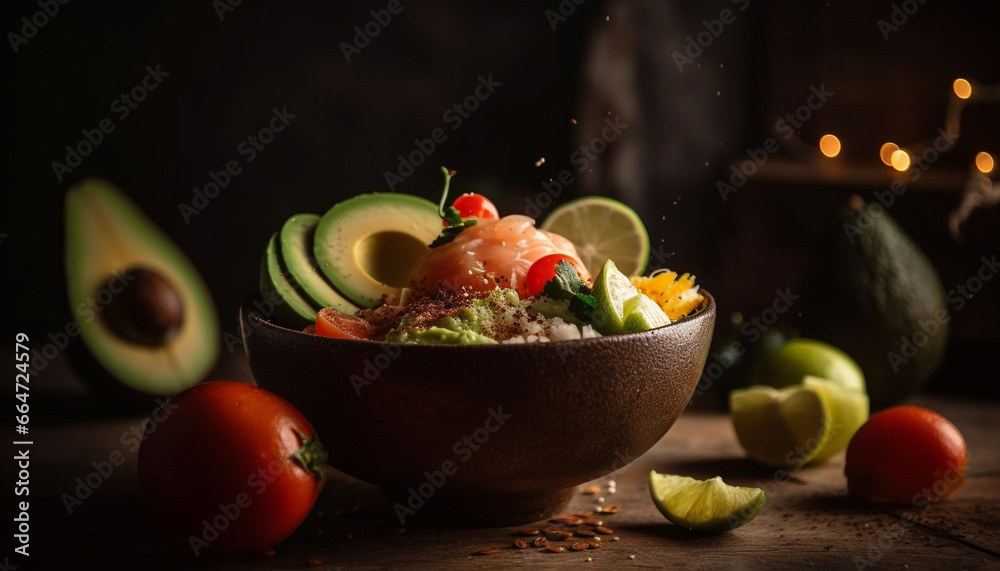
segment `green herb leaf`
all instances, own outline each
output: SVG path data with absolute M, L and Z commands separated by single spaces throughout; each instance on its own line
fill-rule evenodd
M 445 207 L 449 191 L 451 178 L 457 173 L 450 171 L 445 167 L 441 167 L 445 180 L 443 192 L 439 204 L 439 216 L 448 224 L 428 247 L 433 248 L 449 243 L 463 230 L 476 224 L 477 220 L 473 219 L 463 220 L 458 210 L 452 206 Z
M 596 306 L 596 300 L 593 295 L 578 293 L 570 299 L 569 306 L 570 312 L 579 319 L 585 322 L 592 322 L 592 314 Z
M 574 266 L 565 260 L 560 260 L 556 266 L 555 271 L 555 275 L 550 281 L 546 283 L 543 289 L 543 295 L 555 299 L 564 300 L 573 298 L 577 294 L 586 287 L 584 283 L 580 278 Z

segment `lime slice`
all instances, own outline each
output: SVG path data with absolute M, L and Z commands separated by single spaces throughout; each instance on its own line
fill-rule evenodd
M 811 339 L 797 338 L 786 342 L 759 363 L 754 372 L 751 384 L 784 387 L 802 383 L 802 378 L 808 375 L 823 378 L 862 393 L 866 390 L 864 375 L 857 363 L 849 356 L 838 348 L 823 342 Z
M 649 478 L 649 488 L 654 503 L 661 513 L 674 524 L 691 530 L 709 532 L 723 532 L 737 528 L 751 521 L 759 512 L 765 501 L 765 494 L 762 489 L 726 485 L 719 476 L 703 481 L 683 476 L 662 474 L 651 470 Z
M 626 300 L 623 307 L 624 316 L 623 323 L 623 332 L 627 333 L 644 331 L 669 324 L 670 321 L 662 309 L 649 297 L 645 293 L 641 293 Z
M 576 246 L 579 257 L 592 275 L 596 275 L 610 258 L 625 275 L 640 275 L 647 265 L 650 249 L 648 234 L 639 216 L 625 204 L 609 198 L 593 196 L 577 199 L 558 206 L 542 221 L 541 229 L 559 234 L 570 240 Z
M 812 461 L 819 462 L 827 459 L 839 452 L 846 449 L 855 432 L 866 422 L 869 416 L 869 398 L 865 393 L 849 389 L 828 380 L 810 376 L 806 376 L 803 380 L 803 386 L 812 390 L 821 396 L 822 400 L 826 401 L 831 412 L 832 424 L 830 428 L 830 436 Z
M 618 270 L 614 262 L 608 258 L 596 278 L 592 294 L 595 299 L 595 307 L 591 319 L 596 330 L 604 335 L 616 334 L 624 331 L 623 323 L 625 316 L 625 301 L 640 294 L 625 275 Z
M 826 395 L 802 384 L 781 389 L 765 386 L 754 386 L 730 392 L 730 407 L 735 430 L 740 442 L 750 457 L 760 463 L 774 467 L 798 468 L 815 459 L 831 436 L 832 411 Z

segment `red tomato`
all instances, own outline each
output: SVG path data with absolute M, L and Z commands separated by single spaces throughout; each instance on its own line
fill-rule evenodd
M 462 218 L 499 219 L 499 213 L 496 207 L 489 199 L 482 195 L 473 193 L 466 193 L 456 198 L 452 206 L 458 210 Z M 443 221 L 443 225 L 448 226 L 447 222 Z
M 324 308 L 319 313 L 316 320 L 314 333 L 318 335 L 342 339 L 351 339 L 372 340 L 376 328 L 363 319 L 345 314 L 332 308 Z
M 576 260 L 569 256 L 564 254 L 549 254 L 535 261 L 530 267 L 526 275 L 524 282 L 524 286 L 519 293 L 522 297 L 539 295 L 543 292 L 545 285 L 555 277 L 557 264 L 563 260 L 569 262 L 576 270 L 578 274 L 582 278 L 583 273 L 579 264 Z
M 196 556 L 207 550 L 265 552 L 292 533 L 308 515 L 322 487 L 326 456 L 308 421 L 290 404 L 274 394 L 253 386 L 232 381 L 215 381 L 194 386 L 174 396 L 155 411 L 146 426 L 138 457 L 138 478 L 143 497 L 150 511 L 165 528 L 185 540 Z
M 896 406 L 873 415 L 854 435 L 847 447 L 845 473 L 850 494 L 872 502 L 918 505 L 948 496 L 961 488 L 965 481 L 967 458 L 965 441 L 956 427 L 943 416 L 924 408 L 913 406 Z

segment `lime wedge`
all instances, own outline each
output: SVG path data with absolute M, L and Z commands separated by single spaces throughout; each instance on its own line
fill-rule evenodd
M 624 316 L 623 323 L 623 332 L 627 333 L 644 331 L 669 324 L 670 321 L 659 305 L 644 293 L 640 293 L 626 300 L 623 307 Z
M 661 513 L 672 523 L 691 530 L 707 532 L 723 532 L 737 528 L 751 521 L 759 512 L 765 501 L 765 494 L 762 489 L 726 485 L 719 476 L 703 481 L 683 476 L 662 474 L 651 470 L 649 478 L 649 488 L 654 503 Z
M 625 306 L 626 301 L 640 294 L 625 275 L 618 270 L 614 262 L 608 258 L 596 278 L 592 294 L 595 299 L 595 308 L 592 314 L 592 321 L 596 330 L 604 335 L 616 334 L 624 332 Z
M 740 442 L 750 457 L 760 463 L 774 467 L 798 468 L 817 458 L 822 448 L 831 437 L 832 411 L 826 395 L 802 384 L 780 389 L 758 385 L 730 392 L 730 407 L 735 430 Z
M 840 451 L 845 450 L 854 434 L 867 420 L 869 416 L 869 397 L 864 393 L 853 390 L 831 381 L 817 377 L 807 376 L 803 380 L 803 386 L 816 392 L 827 404 L 831 412 L 832 423 L 830 429 L 830 436 L 812 461 L 819 462 L 827 459 Z
M 650 249 L 648 234 L 639 216 L 625 204 L 608 198 L 595 196 L 577 199 L 558 206 L 542 221 L 541 229 L 559 234 L 570 240 L 576 246 L 579 257 L 592 275 L 596 275 L 609 259 L 614 260 L 620 270 L 627 275 L 640 275 L 647 265 Z

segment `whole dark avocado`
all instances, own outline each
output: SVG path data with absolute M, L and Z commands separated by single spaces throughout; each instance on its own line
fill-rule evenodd
M 830 229 L 804 274 L 799 325 L 803 335 L 825 341 L 842 349 L 856 360 L 864 372 L 872 408 L 879 409 L 898 403 L 914 393 L 936 372 L 944 357 L 947 345 L 949 316 L 943 287 L 937 272 L 926 256 L 885 211 L 872 212 L 859 197 L 852 197 L 851 202 L 838 213 L 836 225 Z

